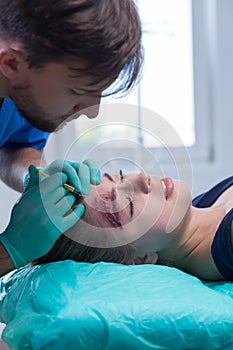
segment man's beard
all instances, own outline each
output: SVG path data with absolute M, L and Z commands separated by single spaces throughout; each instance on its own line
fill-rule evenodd
M 34 127 L 40 130 L 47 132 L 52 132 L 56 130 L 59 126 L 53 122 L 52 116 L 45 112 L 40 106 L 36 105 L 32 96 L 30 93 L 30 84 L 22 84 L 20 85 L 16 85 L 10 88 L 10 98 L 15 104 L 20 114 Z M 65 115 L 61 117 L 61 122 L 69 117 Z

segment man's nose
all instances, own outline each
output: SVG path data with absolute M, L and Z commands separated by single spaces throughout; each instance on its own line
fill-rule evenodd
M 85 115 L 89 118 L 92 119 L 97 117 L 99 112 L 99 108 L 100 108 L 99 104 L 95 104 L 97 105 L 92 105 L 87 107 L 85 106 L 81 106 L 79 105 L 75 106 L 74 111 L 75 109 L 75 113 L 79 113 L 78 112 Z
M 77 104 L 74 108 L 76 114 L 78 112 L 85 115 L 89 118 L 92 119 L 97 117 L 99 113 L 100 104 L 101 100 L 101 95 L 96 95 L 98 96 L 91 96 L 85 99 L 82 104 Z
M 100 105 L 98 104 L 94 105 L 93 105 L 86 108 L 84 113 L 89 119 L 93 119 L 97 117 L 99 113 L 99 111 Z
M 87 107 L 84 114 L 88 117 L 88 118 L 93 119 L 97 117 L 99 113 L 100 104 L 101 100 L 101 95 L 97 95 L 97 96 L 92 97 L 89 103 L 88 105 L 87 103 Z

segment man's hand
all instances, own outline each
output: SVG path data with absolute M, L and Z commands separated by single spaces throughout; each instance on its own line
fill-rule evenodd
M 67 176 L 67 183 L 72 186 L 79 191 L 84 195 L 88 194 L 90 190 L 90 183 L 94 185 L 100 184 L 100 173 L 99 168 L 95 160 L 90 158 L 85 160 L 82 162 L 76 162 L 62 159 L 58 159 L 51 163 L 45 170 L 43 171 L 49 175 L 59 172 L 65 173 Z
M 20 267 L 40 257 L 48 252 L 60 235 L 73 226 L 81 217 L 85 209 L 82 202 L 71 211 L 77 197 L 65 189 L 61 186 L 68 181 L 73 186 L 88 195 L 90 188 L 90 180 L 97 184 L 100 177 L 97 165 L 94 161 L 88 161 L 81 163 L 70 162 L 66 161 L 65 166 L 57 167 L 52 164 L 43 171 L 51 175 L 49 178 L 44 178 L 41 182 L 37 170 L 34 166 L 30 166 L 29 171 L 29 182 L 24 192 L 19 200 L 13 208 L 9 225 L 0 236 L 0 241 L 7 251 L 15 267 Z M 62 173 L 63 169 L 66 173 Z M 72 167 L 75 171 L 70 169 Z

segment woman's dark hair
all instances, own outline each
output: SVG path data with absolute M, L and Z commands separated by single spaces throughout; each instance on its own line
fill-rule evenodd
M 134 248 L 130 244 L 118 247 L 112 248 L 96 248 L 84 245 L 70 239 L 62 234 L 49 252 L 40 258 L 33 262 L 33 265 L 41 264 L 50 262 L 67 260 L 69 259 L 78 262 L 86 262 L 95 263 L 100 261 L 120 263 L 122 264 L 129 265 L 134 264 L 135 252 Z
M 96 77 L 96 83 L 108 77 L 112 81 L 117 80 L 114 89 L 109 94 L 128 91 L 136 82 L 140 73 L 143 59 L 141 43 L 141 26 L 139 17 L 133 0 L 0 0 L 0 40 L 15 40 L 21 43 L 27 54 L 27 60 L 30 68 L 40 68 L 48 62 L 62 62 L 66 57 L 80 59 L 87 63 L 84 73 L 90 74 Z M 80 70 L 72 73 L 80 74 Z

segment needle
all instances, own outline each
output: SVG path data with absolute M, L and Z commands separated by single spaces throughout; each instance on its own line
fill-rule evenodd
M 79 191 L 72 186 L 66 183 L 62 185 L 64 188 L 73 193 L 77 195 L 85 197 L 79 192 L 81 191 Z M 41 170 L 37 170 L 37 172 L 43 176 L 48 178 L 49 177 L 51 176 Z

